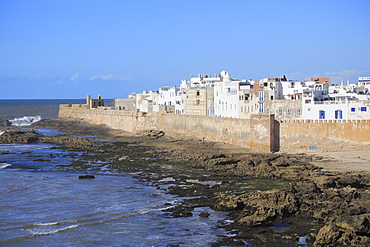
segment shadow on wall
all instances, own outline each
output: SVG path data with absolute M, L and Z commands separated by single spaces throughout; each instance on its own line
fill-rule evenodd
M 274 142 L 271 149 L 272 152 L 276 152 L 280 151 L 280 122 L 276 120 L 274 120 L 274 124 L 273 137 L 273 142 Z

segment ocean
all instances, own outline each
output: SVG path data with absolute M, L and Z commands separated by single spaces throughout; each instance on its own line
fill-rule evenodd
M 229 234 L 218 225 L 225 224 L 229 220 L 225 215 L 205 207 L 196 208 L 191 217 L 179 218 L 168 217 L 163 210 L 181 203 L 185 198 L 168 194 L 165 188 L 140 179 L 137 174 L 129 174 L 112 171 L 105 166 L 94 169 L 95 179 L 91 180 L 79 180 L 78 175 L 85 174 L 80 171 L 67 170 L 62 166 L 68 164 L 81 154 L 64 151 L 51 144 L 38 143 L 34 144 L 0 144 L 0 246 L 209 246 L 221 238 Z M 82 100 L 0 100 L 0 119 L 8 119 L 16 126 L 25 127 L 40 119 L 57 117 L 59 104 L 81 104 L 86 101 Z M 48 129 L 37 129 L 46 135 L 61 133 L 56 130 Z M 210 212 L 210 218 L 198 217 L 199 212 Z

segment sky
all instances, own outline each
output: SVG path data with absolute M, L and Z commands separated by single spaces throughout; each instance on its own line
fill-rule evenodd
M 223 70 L 227 70 L 232 78 L 251 79 L 286 76 L 291 80 L 308 80 L 313 77 L 329 77 L 332 83 L 348 82 L 356 83 L 359 76 L 370 76 L 370 0 L 362 0 L 198 0 L 12 0 L 0 0 L 0 99 L 84 99 L 88 93 L 95 99 L 99 93 L 104 98 L 126 98 L 128 93 L 155 90 L 162 86 L 179 86 L 182 79 L 188 80 L 190 75 L 219 73 Z

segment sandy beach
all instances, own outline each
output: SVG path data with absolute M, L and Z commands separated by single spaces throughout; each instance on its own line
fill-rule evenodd
M 341 172 L 352 172 L 365 173 L 363 172 L 370 173 L 370 150 L 351 150 L 345 152 L 341 151 L 337 152 L 325 152 L 312 154 L 315 156 L 323 157 L 323 159 L 319 161 L 313 161 L 312 164 L 323 168 L 324 171 Z

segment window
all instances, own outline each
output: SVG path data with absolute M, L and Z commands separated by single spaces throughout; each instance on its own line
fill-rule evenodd
M 259 91 L 259 101 L 264 101 L 264 91 Z
M 356 110 L 356 108 L 351 108 L 351 112 L 355 112 Z
M 287 115 L 290 116 L 292 115 L 292 109 L 288 108 L 290 109 L 287 109 Z
M 324 110 L 320 110 L 319 113 L 319 119 L 325 119 L 325 111 Z
M 367 111 L 367 107 L 361 107 L 361 111 Z
M 264 111 L 264 104 L 263 103 L 259 103 L 259 113 L 263 113 Z
M 283 110 L 284 109 L 280 108 L 278 110 L 278 115 L 282 116 L 281 115 L 283 114 Z
M 298 108 L 296 110 L 296 116 L 301 116 L 301 110 L 302 109 Z
M 342 110 L 336 110 L 335 113 L 335 119 L 342 119 Z

